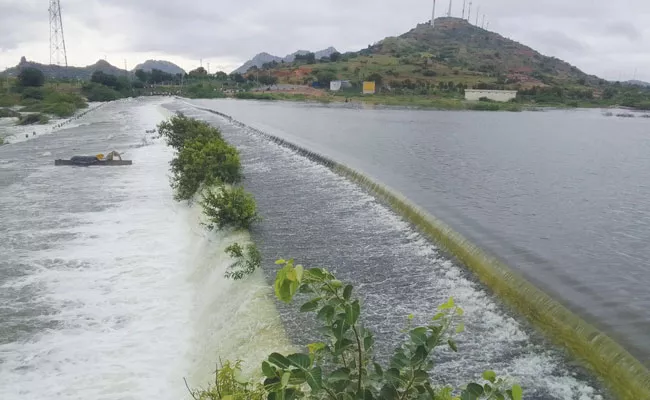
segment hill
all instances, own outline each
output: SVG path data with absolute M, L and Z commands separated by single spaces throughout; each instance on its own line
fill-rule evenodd
M 599 94 L 599 89 L 608 82 L 584 72 L 564 61 L 543 55 L 529 47 L 498 34 L 472 25 L 465 20 L 457 18 L 438 18 L 434 28 L 428 23 L 422 24 L 399 36 L 386 38 L 360 51 L 343 54 L 341 58 L 330 62 L 307 65 L 303 62 L 279 65 L 271 69 L 271 74 L 283 83 L 306 84 L 316 81 L 327 84 L 330 79 L 349 80 L 357 86 L 365 79 L 376 80 L 384 90 L 406 89 L 426 93 L 434 88 L 463 87 L 523 89 L 538 87 L 562 87 L 570 90 L 583 91 Z
M 625 83 L 623 84 L 634 85 L 644 87 L 650 87 L 650 83 L 644 81 L 636 80 L 629 80 L 622 83 Z
M 18 65 L 8 69 L 3 72 L 4 75 L 13 76 L 17 76 L 21 69 L 31 67 L 41 70 L 47 78 L 64 79 L 72 79 L 89 80 L 95 71 L 100 71 L 109 74 L 119 76 L 129 74 L 125 70 L 117 68 L 104 60 L 99 60 L 94 64 L 84 67 L 76 67 L 70 66 L 66 67 L 55 65 L 49 65 L 28 61 L 23 56 Z
M 139 69 L 149 72 L 154 69 L 156 69 L 173 75 L 186 73 L 182 68 L 175 64 L 171 62 L 163 60 L 148 60 L 143 63 L 137 65 L 132 71 L 134 72 Z
M 310 52 L 306 50 L 299 50 L 284 57 L 275 56 L 265 52 L 258 54 L 254 57 L 232 72 L 235 73 L 246 73 L 251 68 L 255 67 L 262 68 L 264 64 L 273 62 L 282 63 L 293 63 L 297 55 L 304 55 Z M 329 48 L 315 52 L 316 59 L 320 59 L 323 57 L 328 57 L 337 51 L 334 47 L 329 47 Z

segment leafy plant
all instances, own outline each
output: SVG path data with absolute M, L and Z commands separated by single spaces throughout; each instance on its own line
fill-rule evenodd
M 354 288 L 336 279 L 334 275 L 324 269 L 305 269 L 300 265 L 295 265 L 293 260 L 279 260 L 275 263 L 283 266 L 277 273 L 274 286 L 276 297 L 289 304 L 298 294 L 310 296 L 308 301 L 302 304 L 300 311 L 314 313 L 321 326 L 319 330 L 324 336 L 324 341 L 306 345 L 308 352 L 288 355 L 273 353 L 262 363 L 263 385 L 266 398 L 272 400 L 309 399 L 430 400 L 522 400 L 522 387 L 515 385 L 508 389 L 504 380 L 497 377 L 494 371 L 485 371 L 483 375 L 484 382 L 468 384 L 460 390 L 435 385 L 431 380 L 430 372 L 434 366 L 435 350 L 444 345 L 455 352 L 459 349 L 452 336 L 463 331 L 463 310 L 455 304 L 452 298 L 438 308 L 438 312 L 427 326 L 412 328 L 409 316 L 408 340 L 396 349 L 387 367 L 381 366 L 373 357 L 374 341 L 372 332 L 362 325 L 360 299 L 354 296 Z M 237 393 L 245 397 L 250 384 L 239 384 Z
M 250 244 L 244 248 L 238 243 L 236 243 L 226 248 L 225 252 L 232 257 L 235 261 L 228 269 L 225 275 L 226 278 L 236 280 L 241 280 L 246 276 L 252 274 L 256 269 L 260 267 L 262 259 L 260 252 L 254 244 Z
M 234 187 L 230 188 L 222 186 L 216 190 L 208 190 L 201 202 L 204 213 L 210 221 L 207 225 L 209 229 L 222 229 L 225 227 L 247 229 L 256 221 L 260 219 L 257 213 L 255 200 L 251 194 L 246 192 L 242 187 Z
M 172 179 L 172 185 L 176 191 L 176 200 L 188 200 L 192 198 L 202 185 L 208 185 L 224 183 L 233 184 L 242 180 L 240 157 L 237 150 L 218 137 L 208 141 L 205 136 L 188 141 L 181 149 L 176 158 L 171 161 Z M 204 127 L 199 127 L 198 130 L 204 130 Z
M 20 117 L 18 123 L 18 125 L 24 125 L 41 124 L 45 124 L 50 120 L 47 116 L 43 114 L 38 113 L 36 114 L 28 114 Z
M 231 363 L 229 360 L 217 367 L 215 374 L 215 383 L 206 389 L 202 390 L 189 390 L 192 397 L 196 400 L 218 400 L 222 399 L 226 400 L 264 400 L 265 391 L 260 384 L 249 383 L 241 378 L 241 362 Z

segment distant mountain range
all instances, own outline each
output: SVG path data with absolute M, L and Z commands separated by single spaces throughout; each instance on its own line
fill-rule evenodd
M 275 56 L 265 52 L 258 54 L 254 57 L 232 72 L 235 73 L 246 73 L 251 68 L 255 66 L 261 68 L 265 63 L 269 63 L 275 61 L 279 63 L 283 62 L 290 63 L 295 60 L 296 55 L 304 55 L 309 53 L 311 51 L 303 50 L 299 50 L 284 57 Z M 315 52 L 314 53 L 317 59 L 324 57 L 329 57 L 333 53 L 338 51 L 333 47 L 329 47 L 329 48 Z
M 60 79 L 74 79 L 89 80 L 95 71 L 99 71 L 117 76 L 126 75 L 138 69 L 143 69 L 149 71 L 152 69 L 158 69 L 171 74 L 182 73 L 186 73 L 183 69 L 176 65 L 168 61 L 150 60 L 138 65 L 131 71 L 127 71 L 114 66 L 104 60 L 99 60 L 94 64 L 83 67 L 64 66 L 42 64 L 26 60 L 23 56 L 18 65 L 1 72 L 0 75 L 17 76 L 21 69 L 31 67 L 36 68 L 42 71 L 46 77 Z

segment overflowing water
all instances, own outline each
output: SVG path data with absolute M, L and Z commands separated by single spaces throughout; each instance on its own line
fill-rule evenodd
M 365 323 L 377 333 L 379 359 L 384 360 L 400 341 L 406 315 L 413 313 L 418 322 L 426 322 L 435 312 L 435 307 L 451 296 L 466 310 L 466 332 L 458 337 L 459 355 L 443 350 L 437 355 L 436 382 L 457 385 L 479 377 L 483 370 L 492 369 L 524 386 L 527 399 L 609 399 L 598 383 L 509 311 L 459 267 L 386 207 L 348 181 L 325 168 L 228 121 L 182 101 L 167 99 L 140 99 L 108 103 L 69 124 L 51 128 L 52 133 L 0 148 L 0 316 L 0 399 L 188 399 L 183 377 L 193 386 L 207 386 L 218 359 L 243 359 L 246 372 L 251 373 L 271 351 L 288 352 L 314 338 L 316 325 L 310 316 L 298 313 L 296 305 L 277 305 L 270 287 L 276 257 L 294 257 L 304 265 L 328 267 L 342 279 L 354 284 L 363 300 Z M 158 139 L 144 134 L 173 111 L 180 111 L 222 127 L 225 138 L 241 149 L 246 188 L 254 194 L 264 219 L 249 234 L 228 232 L 212 233 L 202 228 L 200 207 L 173 201 L 167 175 L 172 152 Z M 264 269 L 237 283 L 222 277 L 230 262 L 223 250 L 233 242 L 245 243 L 254 239 L 264 256 Z M 53 159 L 116 150 L 135 163 L 128 167 L 53 167 Z M 301 142 L 320 152 L 329 147 L 311 137 Z M 258 126 L 278 133 L 270 116 L 268 125 Z M 260 106 L 256 103 L 245 103 L 248 111 Z M 284 134 L 300 139 L 296 132 Z
M 151 138 L 144 140 L 145 130 L 151 129 L 167 114 L 155 100 L 113 102 L 82 117 L 78 126 L 0 148 L 0 308 L 0 399 L 179 399 L 188 396 L 182 379 L 186 377 L 194 385 L 206 385 L 219 355 L 225 358 L 259 357 L 269 351 L 269 341 L 252 340 L 263 331 L 282 350 L 289 347 L 261 274 L 239 285 L 224 279 L 223 273 L 230 262 L 222 251 L 231 240 L 247 241 L 246 237 L 212 235 L 200 228 L 197 208 L 173 201 L 168 181 L 168 162 L 173 154 L 162 142 Z M 79 154 L 105 153 L 114 149 L 135 162 L 132 167 L 53 167 L 53 160 Z

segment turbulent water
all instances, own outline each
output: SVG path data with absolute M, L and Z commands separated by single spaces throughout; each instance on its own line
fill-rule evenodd
M 173 155 L 165 145 L 148 137 L 143 147 L 145 132 L 167 115 L 156 100 L 114 102 L 79 118 L 76 128 L 53 129 L 54 133 L 0 148 L 0 367 L 0 399 L 180 399 L 188 396 L 182 379 L 186 376 L 192 385 L 207 385 L 219 354 L 225 358 L 261 357 L 274 348 L 287 349 L 289 346 L 261 273 L 236 286 L 222 277 L 228 263 L 223 251 L 231 240 L 248 241 L 246 237 L 208 235 L 200 226 L 198 209 L 174 202 L 168 181 L 168 162 Z M 93 168 L 53 167 L 53 160 L 79 154 L 105 153 L 114 149 L 135 162 L 131 168 Z
M 324 167 L 182 100 L 145 99 L 109 103 L 66 125 L 52 128 L 52 133 L 0 148 L 0 312 L 0 399 L 187 399 L 183 377 L 193 386 L 208 384 L 217 359 L 242 359 L 251 372 L 270 351 L 286 352 L 315 337 L 315 324 L 308 315 L 298 313 L 294 305 L 277 305 L 269 285 L 277 257 L 293 257 L 307 266 L 327 266 L 341 278 L 354 284 L 363 300 L 365 323 L 377 333 L 379 357 L 383 360 L 400 341 L 406 316 L 412 312 L 419 323 L 433 316 L 436 306 L 451 296 L 466 310 L 466 332 L 458 337 L 459 353 L 439 352 L 434 377 L 440 383 L 459 384 L 478 377 L 488 367 L 521 383 L 528 399 L 609 399 L 601 386 L 507 310 L 464 271 L 388 209 L 359 188 Z M 247 234 L 205 232 L 197 206 L 174 202 L 168 180 L 168 163 L 173 153 L 159 140 L 143 135 L 173 111 L 181 111 L 221 127 L 226 138 L 241 150 L 247 188 L 255 195 L 264 220 L 250 232 L 264 255 L 264 269 L 241 283 L 222 278 L 229 261 L 223 251 L 230 243 L 250 240 Z M 427 149 L 406 145 L 418 137 L 421 120 L 431 113 L 359 110 L 293 105 L 266 106 L 253 102 L 197 102 L 202 106 L 235 115 L 248 123 L 349 163 L 356 158 L 360 166 L 385 165 L 368 173 L 396 187 L 406 169 L 421 179 L 398 189 L 421 204 L 448 213 L 449 204 L 423 201 L 422 193 L 434 190 L 439 168 L 417 169 L 413 161 L 426 158 Z M 135 162 L 132 167 L 108 168 L 53 167 L 53 159 L 116 149 Z M 452 170 L 454 147 L 450 147 L 444 171 Z M 396 158 L 404 145 L 412 154 L 398 162 Z M 396 137 L 390 127 L 404 126 L 403 135 Z M 456 117 L 475 118 L 476 113 L 455 113 Z M 371 120 L 378 119 L 374 128 L 366 128 Z

